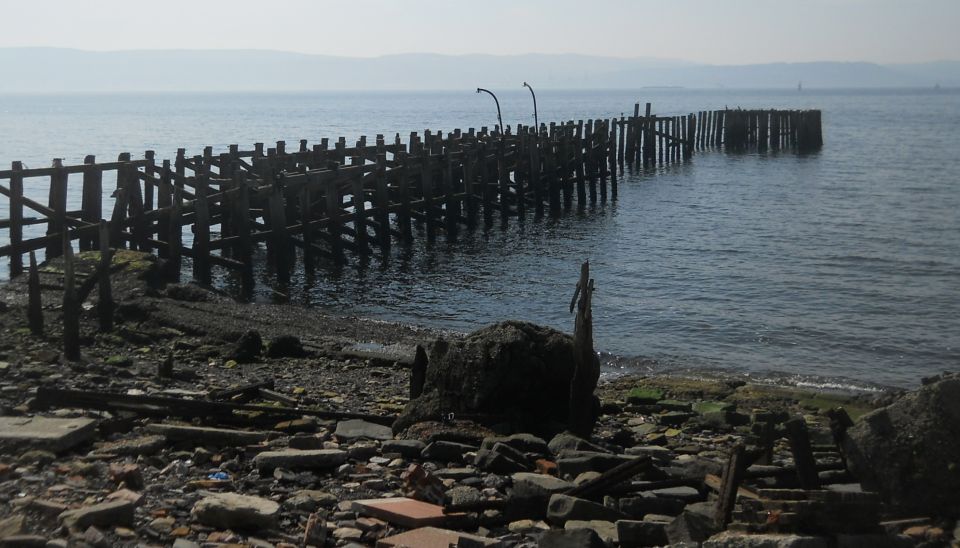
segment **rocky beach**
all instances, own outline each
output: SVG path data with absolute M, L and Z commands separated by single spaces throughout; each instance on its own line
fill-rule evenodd
M 120 250 L 113 259 L 113 328 L 98 330 L 96 288 L 81 307 L 81 359 L 65 360 L 62 349 L 63 266 L 55 261 L 40 268 L 44 323 L 39 334 L 29 329 L 26 275 L 0 287 L 0 546 L 227 546 L 530 547 L 669 546 L 841 547 L 960 546 L 960 376 L 926 378 L 918 390 L 855 394 L 823 392 L 720 378 L 619 377 L 598 383 L 591 435 L 568 433 L 572 338 L 547 328 L 509 320 L 468 335 L 330 314 L 293 305 L 240 303 L 222 292 L 189 284 L 162 283 L 157 261 L 150 255 Z M 99 256 L 90 252 L 78 255 L 78 279 L 93 275 Z

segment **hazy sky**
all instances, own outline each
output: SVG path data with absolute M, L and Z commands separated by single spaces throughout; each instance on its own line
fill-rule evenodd
M 164 0 L 149 2 L 138 0 L 0 0 L 0 46 L 51 46 L 98 50 L 137 49 L 268 49 L 332 55 L 365 56 L 412 52 L 513 54 L 518 53 L 576 53 L 630 57 L 658 57 L 719 64 L 828 60 L 849 61 L 910 62 L 960 58 L 960 0 L 442 0 L 265 0 Z

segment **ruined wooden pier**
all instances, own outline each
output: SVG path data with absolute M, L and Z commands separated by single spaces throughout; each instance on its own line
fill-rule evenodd
M 559 215 L 566 210 L 616 198 L 618 176 L 623 170 L 682 162 L 705 148 L 812 151 L 822 145 L 819 111 L 779 110 L 729 110 L 703 111 L 682 116 L 658 116 L 636 104 L 633 116 L 501 129 L 412 133 L 405 143 L 398 134 L 390 142 L 380 135 L 370 143 L 364 136 L 349 146 L 344 138 L 309 145 L 305 139 L 294 152 L 282 140 L 266 150 L 261 142 L 248 151 L 234 145 L 216 154 L 211 146 L 193 157 L 181 148 L 174 159 L 158 160 L 150 150 L 138 160 L 123 152 L 116 162 L 98 163 L 92 155 L 79 165 L 65 165 L 55 158 L 51 167 L 26 170 L 20 161 L 0 173 L 0 193 L 8 202 L 9 217 L 0 221 L 0 258 L 9 257 L 11 278 L 23 274 L 24 255 L 44 249 L 48 260 L 78 247 L 79 251 L 127 248 L 158 253 L 173 280 L 180 277 L 183 257 L 191 258 L 194 279 L 210 284 L 213 267 L 239 272 L 245 290 L 253 289 L 254 249 L 263 242 L 280 281 L 286 282 L 298 259 L 309 269 L 319 260 L 343 261 L 348 254 L 362 256 L 389 250 L 392 244 L 413 242 L 415 233 L 456 239 L 459 230 L 508 222 L 511 217 Z M 48 184 L 46 205 L 24 194 L 27 184 Z M 67 210 L 69 185 L 82 184 L 81 209 Z M 114 181 L 112 208 L 104 212 L 104 181 Z M 45 225 L 45 234 L 24 240 L 24 226 Z M 189 245 L 184 245 L 184 234 L 193 235 Z M 37 216 L 24 216 L 25 208 Z

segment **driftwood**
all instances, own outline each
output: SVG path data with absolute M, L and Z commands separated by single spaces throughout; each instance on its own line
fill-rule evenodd
M 293 418 L 305 416 L 336 420 L 351 419 L 360 419 L 383 425 L 390 425 L 397 418 L 392 415 L 376 415 L 361 413 L 329 411 L 310 409 L 253 405 L 153 396 L 137 396 L 104 392 L 91 391 L 69 390 L 42 387 L 38 389 L 34 405 L 39 409 L 54 407 L 63 408 L 75 407 L 107 411 L 125 411 L 154 416 L 176 416 L 184 418 L 202 417 L 225 418 L 233 417 L 237 412 L 258 413 L 272 417 L 284 417 Z

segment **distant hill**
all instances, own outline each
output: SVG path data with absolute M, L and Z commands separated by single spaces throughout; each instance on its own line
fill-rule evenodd
M 795 87 L 800 80 L 807 88 L 862 87 L 960 86 L 960 62 L 950 61 L 905 65 L 823 62 L 744 65 L 705 65 L 665 59 L 604 57 L 569 54 L 475 55 L 405 54 L 366 58 L 354 58 L 256 50 L 141 50 L 99 52 L 54 48 L 0 48 L 0 92 L 129 91 L 250 91 L 455 89 L 505 86 L 514 87 L 524 80 L 534 82 L 537 88 L 633 88 L 647 86 L 677 86 L 701 88 L 772 88 Z

